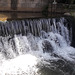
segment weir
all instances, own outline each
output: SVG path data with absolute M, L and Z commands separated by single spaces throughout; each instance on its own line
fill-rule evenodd
M 60 18 L 50 18 L 46 19 L 44 18 L 38 19 L 34 19 L 16 20 L 8 21 L 4 22 L 0 22 L 0 75 L 33 75 L 66 75 L 74 75 L 75 73 L 75 48 L 72 47 L 71 44 L 73 40 L 72 37 L 72 26 L 71 26 L 69 21 L 65 18 L 64 17 Z
M 50 17 L 61 16 L 62 15 L 66 12 L 68 12 L 67 8 L 66 10 L 65 7 L 69 6 L 67 4 L 63 4 L 59 3 L 60 1 L 61 0 L 57 0 L 57 4 L 54 4 L 53 1 L 55 0 L 45 0 L 47 1 L 43 0 L 0 0 L 0 18 L 8 19 L 8 20 L 12 19 L 16 19 L 31 18 L 35 18 L 46 17 Z M 46 8 L 47 7 L 49 8 Z
M 0 75 L 75 75 L 75 36 L 75 25 L 73 17 L 70 17 L 70 13 L 65 13 L 70 11 L 67 9 L 66 8 L 70 5 L 60 3 L 60 0 L 0 0 L 0 39 Z M 60 16 L 67 15 L 69 16 L 63 17 Z M 53 18 L 54 17 L 58 17 L 57 18 Z M 66 2 L 68 1 L 63 0 Z M 59 18 L 58 18 L 59 16 L 61 17 Z M 49 18 L 50 16 L 51 18 Z
M 29 19 L 23 20 L 17 21 L 19 20 L 15 21 L 17 20 L 2 22 L 0 22 L 0 36 L 9 36 L 20 35 L 20 34 L 24 36 L 25 35 L 29 35 L 27 34 L 31 33 L 35 36 L 40 36 L 44 34 L 44 32 L 49 32 L 58 33 L 64 37 L 67 41 L 71 40 L 72 42 L 72 28 L 68 22 L 65 18 L 60 18 L 54 19 L 56 18 L 50 19 L 51 18 L 47 19 Z

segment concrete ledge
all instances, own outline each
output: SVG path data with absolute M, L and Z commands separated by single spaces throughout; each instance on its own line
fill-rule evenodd
M 17 8 L 17 11 L 32 11 L 33 12 L 38 11 L 42 11 L 44 9 L 42 8 L 19 8 L 21 7 Z
M 7 20 L 20 19 L 31 18 L 38 18 L 43 17 L 42 13 L 0 13 L 0 21 L 4 20 L 2 21 Z
M 0 7 L 0 11 L 10 11 L 12 9 L 9 7 Z

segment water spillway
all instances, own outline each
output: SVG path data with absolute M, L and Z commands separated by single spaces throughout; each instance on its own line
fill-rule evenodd
M 50 19 L 51 18 L 47 19 L 32 19 L 34 20 L 29 19 L 17 21 L 12 21 L 0 22 L 0 75 L 74 75 L 75 73 L 75 54 L 75 48 L 74 48 L 70 46 L 72 41 L 72 28 L 68 22 L 65 18 L 61 18 L 55 19 L 56 18 Z
M 19 34 L 26 35 L 30 33 L 31 33 L 35 36 L 42 36 L 40 35 L 44 32 L 49 32 L 58 33 L 64 37 L 65 38 L 67 39 L 65 40 L 69 40 L 69 37 L 71 41 L 72 35 L 72 28 L 68 23 L 66 19 L 62 18 L 60 19 L 35 19 L 31 20 L 33 19 L 29 19 L 18 21 L 14 21 L 16 20 L 11 21 L 7 22 L 9 21 L 5 22 L 0 22 L 0 36 L 14 36 L 15 34 L 18 35 Z

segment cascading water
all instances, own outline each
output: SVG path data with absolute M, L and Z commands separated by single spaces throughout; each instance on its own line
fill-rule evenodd
M 75 48 L 74 48 L 70 46 L 72 39 L 72 29 L 70 25 L 69 27 L 67 20 L 63 18 L 59 18 L 61 19 L 34 19 L 32 20 L 30 19 L 18 21 L 0 22 L 0 75 L 75 75 L 75 56 Z

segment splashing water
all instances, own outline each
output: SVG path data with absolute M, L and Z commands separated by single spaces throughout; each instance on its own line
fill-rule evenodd
M 31 21 L 29 22 L 27 19 L 27 23 L 29 24 L 30 22 L 29 28 L 30 26 L 30 30 L 27 32 L 25 29 L 24 32 L 28 35 L 17 34 L 19 35 L 14 34 L 13 38 L 11 35 L 5 37 L 1 36 L 0 37 L 0 75 L 74 75 L 75 73 L 74 69 L 75 67 L 75 48 L 74 48 L 70 46 L 72 35 L 70 38 L 70 34 L 72 34 L 72 32 L 68 30 L 67 26 L 65 25 L 64 24 L 64 19 L 62 18 L 56 23 L 55 19 L 53 19 L 53 23 L 51 25 L 50 22 L 51 22 L 50 19 L 40 19 L 40 21 L 34 20 L 36 21 Z M 16 24 L 15 30 L 14 28 L 14 24 L 12 24 L 12 31 L 14 31 L 14 33 L 21 32 L 22 32 L 21 28 Z M 25 22 L 23 21 L 22 21 L 24 29 L 28 28 L 29 27 L 24 27 Z M 38 34 L 39 32 L 39 36 L 33 36 Z M 11 29 L 7 29 L 8 31 Z M 31 31 L 32 33 L 29 32 Z M 35 23 L 35 27 L 34 25 Z M 18 29 L 19 27 L 19 31 Z M 11 33 L 10 31 L 9 33 Z M 8 32 L 7 33 L 8 35 Z
M 13 59 L 3 62 L 2 66 L 0 68 L 0 75 L 19 75 L 17 74 L 22 75 L 32 75 L 36 74 L 37 75 L 36 72 L 37 74 L 37 68 L 35 66 L 37 63 L 37 58 L 34 56 L 30 54 L 25 54 L 27 55 L 23 55 L 16 57 L 18 58 Z

